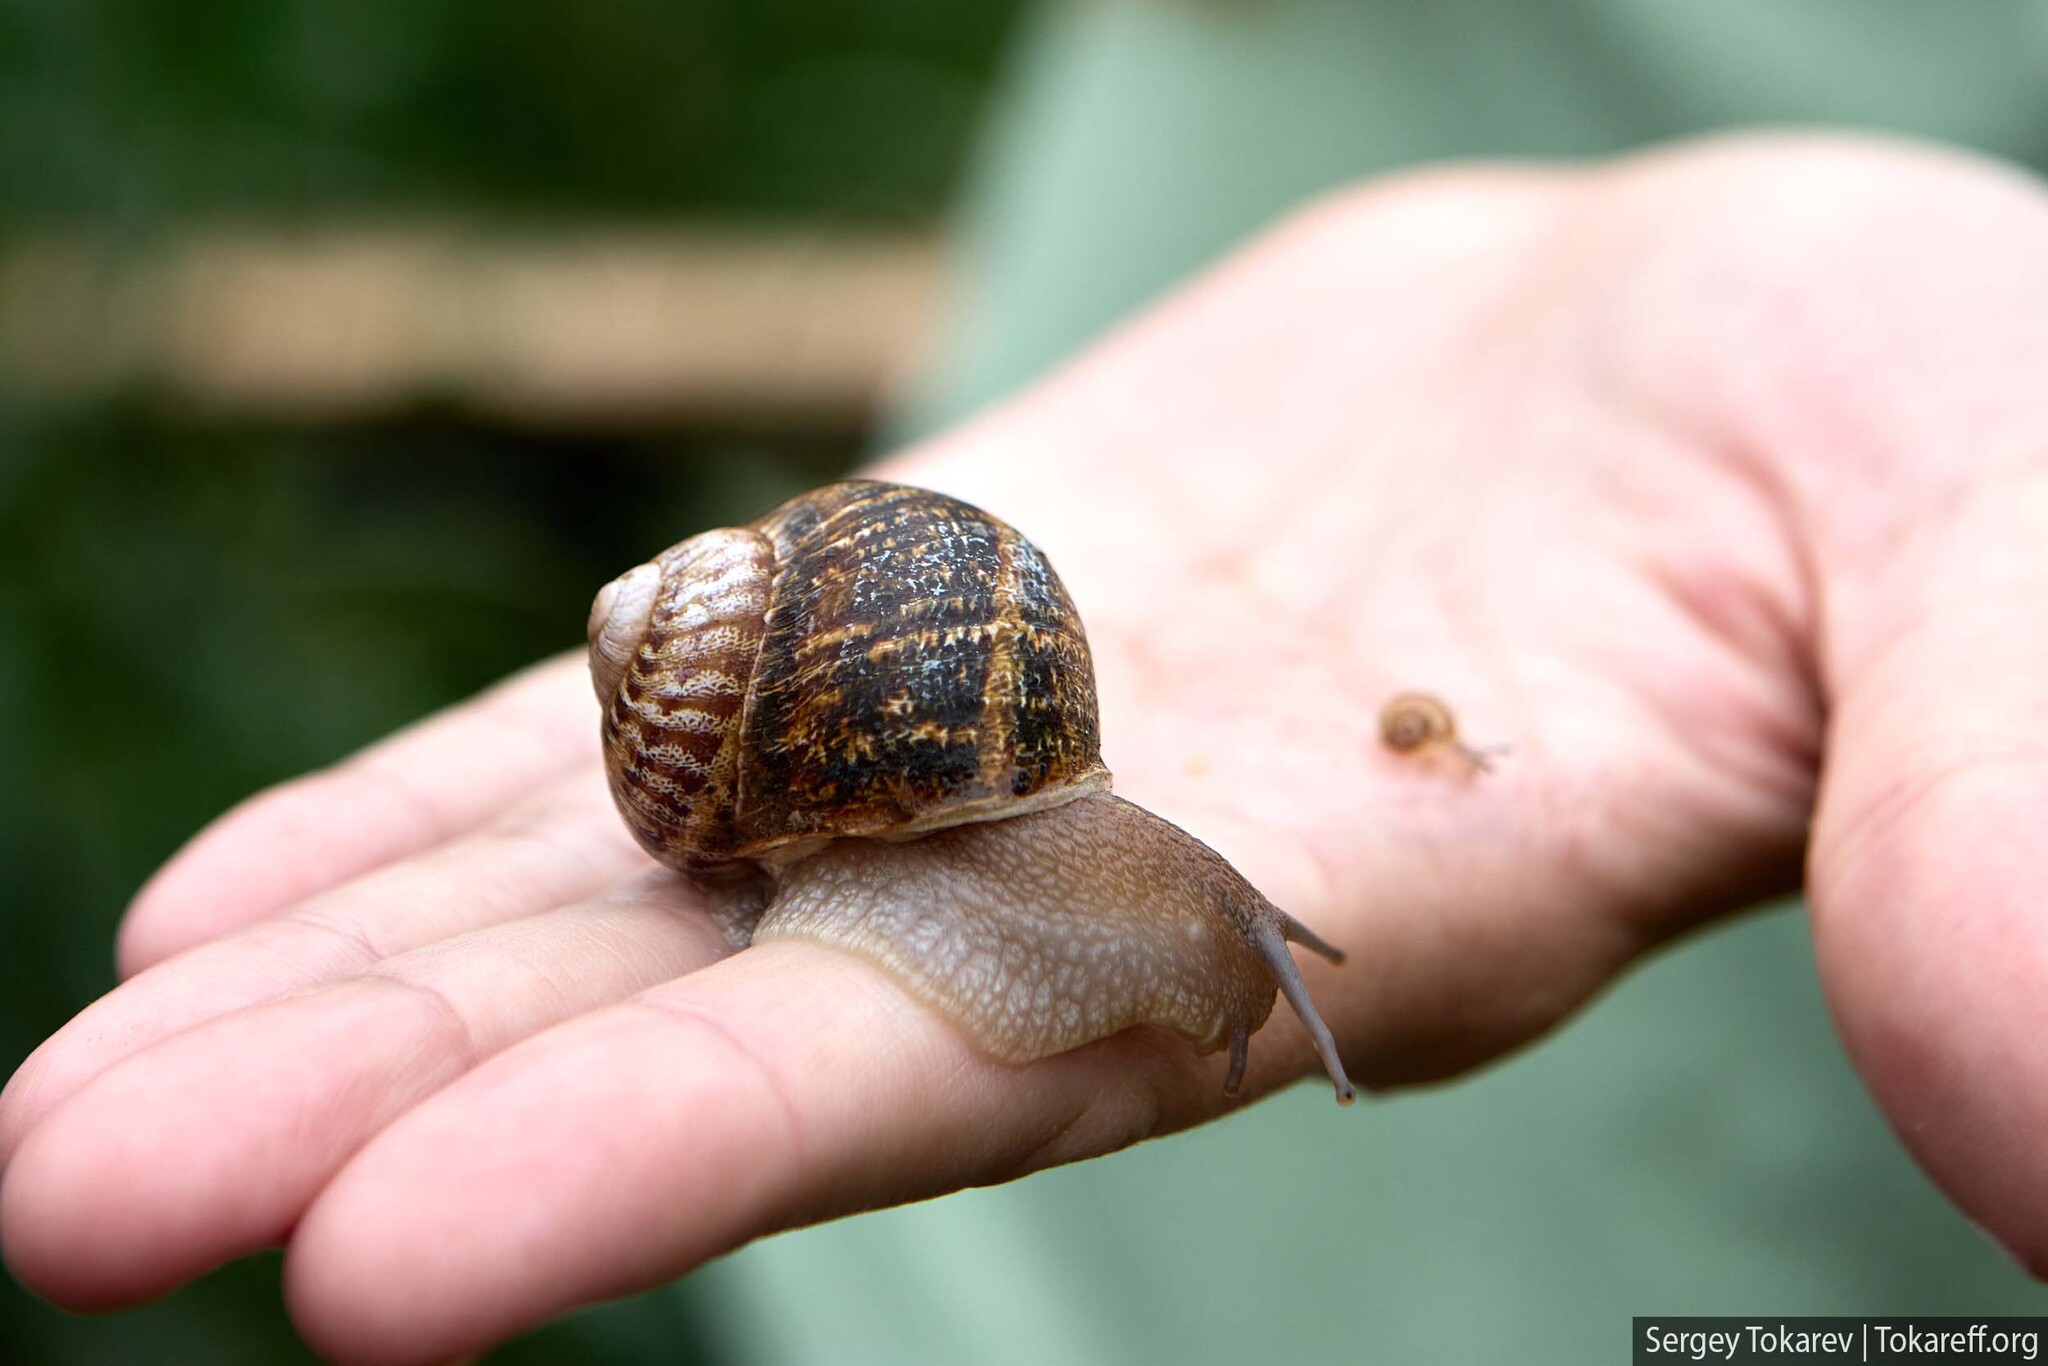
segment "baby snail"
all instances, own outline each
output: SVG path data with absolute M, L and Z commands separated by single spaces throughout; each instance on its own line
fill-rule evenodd
M 1458 737 L 1455 718 L 1449 708 L 1437 698 L 1423 693 L 1404 693 L 1389 699 L 1380 712 L 1380 731 L 1382 742 L 1397 753 L 1434 752 L 1452 752 L 1478 772 L 1491 772 L 1493 756 L 1507 752 L 1504 747 L 1474 748 Z
M 1268 901 L 1213 850 L 1170 823 L 1114 795 L 1101 757 L 1092 658 L 1074 605 L 1040 550 L 1010 527 L 966 503 L 918 488 L 858 480 L 826 486 L 786 502 L 747 527 L 706 531 L 607 584 L 595 600 L 587 629 L 611 793 L 641 846 L 750 920 L 753 942 L 798 936 L 853 952 L 879 965 L 996 1059 L 1021 1064 L 1148 1023 L 1169 1027 L 1208 1052 L 1228 1046 L 1227 1094 L 1241 1084 L 1249 1041 L 1283 992 L 1309 1032 L 1342 1102 L 1355 1094 L 1287 947 L 1289 940 L 1337 962 L 1343 955 Z

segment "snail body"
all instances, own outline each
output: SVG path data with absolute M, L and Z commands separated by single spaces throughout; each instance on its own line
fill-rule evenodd
M 1286 942 L 1341 956 L 1272 904 L 1199 840 L 1111 792 L 1100 752 L 1092 661 L 1077 612 L 1045 557 L 1022 535 L 977 508 L 926 490 L 857 480 L 796 497 L 747 527 L 704 532 L 613 581 L 594 602 L 588 633 L 608 779 L 625 823 L 651 855 L 742 907 L 754 940 L 803 936 L 873 960 L 992 1056 L 1016 1063 L 1046 1057 L 1142 1023 L 1173 1028 L 1205 1051 L 1230 1048 L 1229 1091 L 1242 1077 L 1247 1045 L 1282 990 L 1310 1030 L 1342 1100 L 1352 1095 L 1328 1032 L 1313 1010 Z

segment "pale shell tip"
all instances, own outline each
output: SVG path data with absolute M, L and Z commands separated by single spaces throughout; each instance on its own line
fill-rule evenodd
M 601 703 L 609 703 L 621 682 L 652 614 L 661 583 L 661 569 L 655 564 L 645 562 L 610 582 L 595 596 L 587 626 L 590 665 L 594 689 Z

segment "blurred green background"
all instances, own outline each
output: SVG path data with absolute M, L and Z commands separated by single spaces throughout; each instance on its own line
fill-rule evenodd
M 575 638 L 593 585 L 686 530 L 733 520 L 850 465 L 878 436 L 935 425 L 1006 391 L 1308 193 L 1393 166 L 1459 155 L 1591 155 L 1756 120 L 1904 130 L 2048 165 L 2048 0 L 1441 0 L 1078 0 L 1035 6 L 951 1 L 231 0 L 214 4 L 0 1 L 0 938 L 0 1067 L 112 984 L 108 945 L 124 899 L 199 824 L 263 784 L 320 765 Z M 1757 917 L 1645 968 L 1558 1038 L 1468 1087 L 1375 1103 L 1333 1127 L 1326 1100 L 1294 1094 L 1223 1125 L 1030 1181 L 771 1241 L 685 1284 L 558 1324 L 492 1355 L 492 1361 L 1248 1360 L 1618 1359 L 1629 1312 L 2016 1312 L 2043 1302 L 1915 1173 L 1875 1116 L 1829 1035 L 1798 918 Z M 231 1268 L 146 1310 L 72 1320 L 0 1284 L 0 1359 L 40 1362 L 299 1360 L 267 1258 Z M 651 289 L 665 326 L 605 324 Z M 721 295 L 736 260 L 770 284 Z M 892 383 L 922 343 L 926 363 L 907 392 Z M 340 323 L 320 305 L 380 302 Z

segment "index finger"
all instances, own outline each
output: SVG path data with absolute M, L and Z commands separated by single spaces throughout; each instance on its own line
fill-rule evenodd
M 187 948 L 258 920 L 377 868 L 470 832 L 548 780 L 595 759 L 597 729 L 579 650 L 534 665 L 476 697 L 434 714 L 334 767 L 261 792 L 214 821 L 184 846 L 138 893 L 120 927 L 116 960 L 124 979 Z

